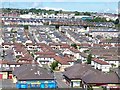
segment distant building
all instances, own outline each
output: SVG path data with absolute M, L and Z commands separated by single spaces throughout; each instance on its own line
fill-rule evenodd
M 77 19 L 88 20 L 90 20 L 94 18 L 91 16 L 74 16 L 76 20 Z

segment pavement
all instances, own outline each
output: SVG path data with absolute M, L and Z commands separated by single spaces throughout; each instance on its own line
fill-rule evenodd
M 8 79 L 4 80 L 0 80 L 0 88 L 9 89 L 15 89 L 16 85 L 15 87 L 15 84 L 13 84 L 12 80 Z
M 54 74 L 56 81 L 58 85 L 58 88 L 70 88 L 63 80 L 64 77 L 63 76 L 61 72 L 54 72 Z

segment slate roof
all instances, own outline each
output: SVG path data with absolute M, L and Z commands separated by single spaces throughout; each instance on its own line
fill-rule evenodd
M 71 80 L 82 80 L 86 83 L 92 84 L 101 83 L 108 83 L 106 84 L 110 83 L 108 84 L 113 83 L 118 83 L 119 78 L 118 78 L 117 74 L 116 74 L 113 72 L 106 74 L 108 73 L 104 73 L 98 70 L 97 70 L 86 64 L 77 64 L 75 65 L 65 69 L 65 72 L 62 74 Z
M 18 80 L 53 80 L 54 78 L 53 72 L 52 74 L 51 72 L 46 70 L 46 69 L 34 64 L 35 65 L 31 64 L 33 65 L 27 64 L 25 65 L 23 65 L 19 67 L 15 68 L 14 72 L 13 70 L 13 75 L 15 75 L 16 76 Z

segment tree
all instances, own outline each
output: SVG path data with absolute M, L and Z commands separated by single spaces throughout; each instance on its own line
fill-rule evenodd
M 116 19 L 114 22 L 114 24 L 119 24 L 119 19 Z
M 81 13 L 77 11 L 73 12 L 75 13 L 75 16 L 79 16 L 80 14 Z
M 28 25 L 24 25 L 24 29 L 27 29 L 28 31 Z
M 56 61 L 54 61 L 50 66 L 52 70 L 55 70 L 56 67 L 58 67 L 58 62 Z
M 55 11 L 55 15 L 57 15 L 59 12 L 60 11 Z
M 88 50 L 84 50 L 84 53 L 88 53 L 90 51 Z
M 55 28 L 58 29 L 59 29 L 60 26 L 59 25 L 55 25 Z
M 75 43 L 70 45 L 75 48 L 76 49 L 77 49 L 77 45 Z
M 88 12 L 84 12 L 83 15 L 91 16 L 92 15 Z
M 92 54 L 89 54 L 87 58 L 87 64 L 91 64 L 92 56 Z

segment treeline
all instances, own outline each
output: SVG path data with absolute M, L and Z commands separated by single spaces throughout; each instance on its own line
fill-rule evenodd
M 34 14 L 47 14 L 45 13 L 49 14 L 53 14 L 57 15 L 59 13 L 63 13 L 68 14 L 73 13 L 77 16 L 78 15 L 85 15 L 92 16 L 90 15 L 94 13 L 90 12 L 85 12 L 71 11 L 66 11 L 60 10 L 56 11 L 51 9 L 50 10 L 42 9 L 30 8 L 32 9 L 21 9 L 7 8 L 2 8 L 2 12 L 5 13 L 15 12 L 21 14 L 28 14 L 30 12 Z

